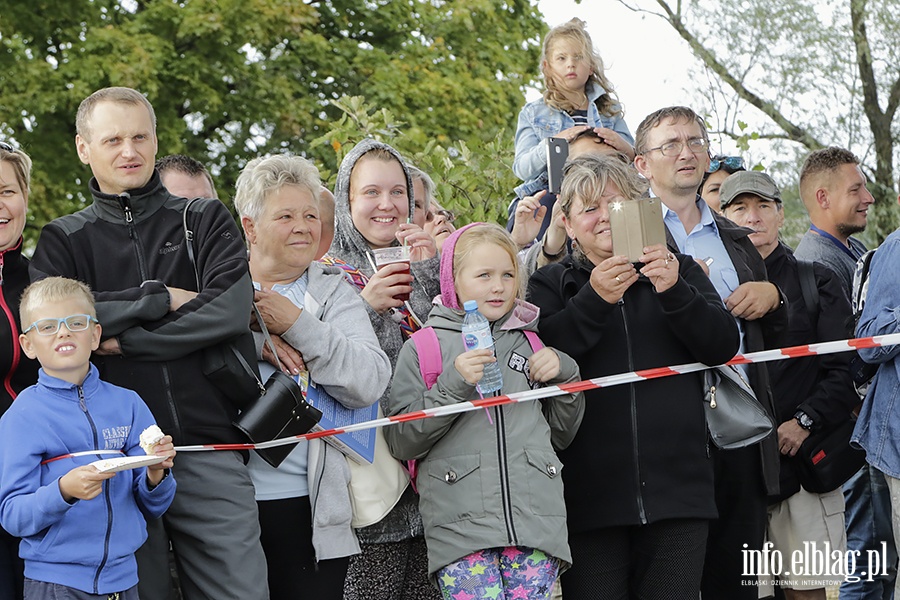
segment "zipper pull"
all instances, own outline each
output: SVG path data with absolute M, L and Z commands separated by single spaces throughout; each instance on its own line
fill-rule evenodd
M 717 407 L 716 396 L 716 385 L 711 385 L 709 389 L 710 401 L 710 408 L 714 409 Z
M 130 204 L 130 195 L 128 192 L 124 192 L 118 196 L 119 202 L 124 212 L 125 218 L 125 222 L 129 224 L 133 223 L 133 216 Z
M 85 401 L 82 386 L 77 387 L 79 399 L 79 404 L 82 411 L 86 413 L 88 412 Z

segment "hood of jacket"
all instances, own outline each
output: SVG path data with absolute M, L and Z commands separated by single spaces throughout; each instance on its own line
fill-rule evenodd
M 492 324 L 492 329 L 496 331 L 525 330 L 538 331 L 537 327 L 541 308 L 524 300 L 516 299 L 514 303 L 513 309 Z M 443 329 L 461 332 L 465 311 L 461 309 L 448 307 L 436 300 L 435 305 L 425 325 L 439 329 Z
M 371 252 L 370 245 L 356 227 L 352 220 L 350 208 L 350 176 L 357 162 L 367 153 L 376 149 L 386 150 L 399 161 L 406 178 L 408 194 L 408 215 L 414 214 L 415 206 L 412 179 L 403 157 L 392 147 L 384 143 L 371 139 L 365 139 L 356 145 L 344 158 L 339 168 L 334 192 L 335 200 L 335 230 L 334 237 L 329 253 L 355 266 L 370 275 L 373 271 L 367 258 Z M 399 241 L 393 244 L 399 246 Z

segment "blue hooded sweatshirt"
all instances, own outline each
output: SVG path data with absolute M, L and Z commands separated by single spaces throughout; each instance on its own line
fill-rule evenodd
M 114 593 L 134 587 L 138 580 L 134 554 L 147 537 L 145 518 L 159 518 L 174 498 L 175 484 L 173 476 L 166 477 L 153 490 L 149 489 L 145 468 L 122 471 L 105 482 L 101 494 L 91 500 L 65 501 L 59 489 L 59 479 L 73 468 L 111 456 L 96 454 L 44 461 L 72 453 L 95 450 L 118 450 L 124 455 L 145 455 L 138 440 L 142 431 L 155 422 L 149 409 L 135 392 L 101 381 L 95 366 L 91 365 L 88 375 L 80 386 L 49 376 L 41 368 L 37 384 L 23 391 L 0 420 L 0 522 L 7 531 L 21 539 L 20 556 L 25 560 L 25 576 L 35 580 L 60 584 L 94 594 Z

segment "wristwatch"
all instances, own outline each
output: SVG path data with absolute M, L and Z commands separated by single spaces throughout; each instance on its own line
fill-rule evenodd
M 806 430 L 810 430 L 814 424 L 812 418 L 803 411 L 799 409 L 794 415 L 794 417 L 798 422 L 802 428 Z

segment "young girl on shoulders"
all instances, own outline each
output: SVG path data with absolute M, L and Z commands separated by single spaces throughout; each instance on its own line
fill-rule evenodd
M 542 49 L 541 66 L 546 88 L 542 98 L 526 104 L 519 113 L 515 142 L 514 173 L 525 182 L 516 189 L 517 198 L 523 198 L 547 188 L 547 137 L 562 137 L 571 142 L 579 132 L 592 128 L 608 144 L 631 159 L 634 159 L 634 139 L 626 124 L 613 87 L 606 76 L 601 58 L 594 48 L 583 21 L 576 18 L 551 29 L 545 37 Z
M 428 570 L 447 600 L 462 590 L 477 597 L 506 597 L 549 598 L 559 571 L 570 564 L 560 462 L 554 450 L 565 448 L 574 437 L 585 409 L 582 393 L 489 408 L 485 410 L 408 422 L 384 429 L 392 453 L 401 460 L 418 459 L 418 489 L 428 551 Z M 538 343 L 534 332 L 539 310 L 520 299 L 523 282 L 515 245 L 507 232 L 495 224 L 476 223 L 459 229 L 444 242 L 441 260 L 441 295 L 425 326 L 432 328 L 437 347 L 420 346 L 416 335 L 401 350 L 385 415 L 393 415 L 478 399 L 476 384 L 483 378 L 485 364 L 496 361 L 501 365 L 503 394 L 525 391 L 541 385 L 577 381 L 580 374 L 573 358 Z M 464 318 L 463 303 L 473 299 L 492 326 L 496 359 L 489 349 L 466 351 L 461 333 Z M 428 385 L 419 362 L 428 360 L 424 352 L 435 352 L 442 369 Z

